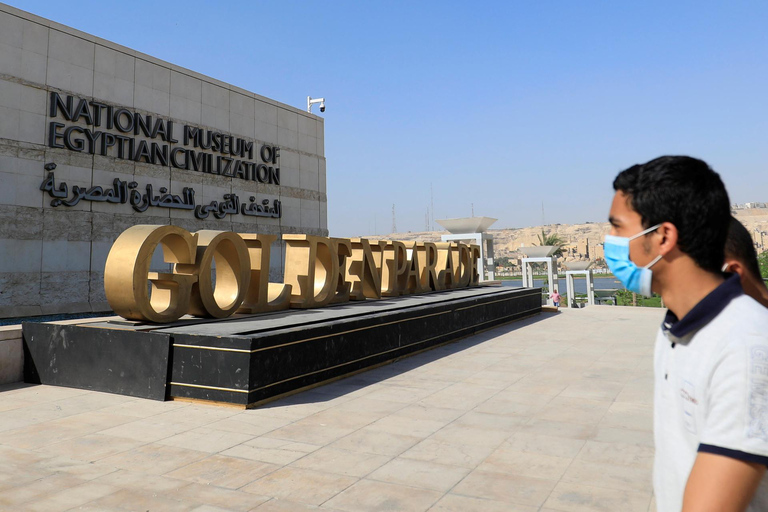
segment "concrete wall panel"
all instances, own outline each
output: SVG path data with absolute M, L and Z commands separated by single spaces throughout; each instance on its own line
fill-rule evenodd
M 327 235 L 323 119 L 298 109 L 96 37 L 0 4 L 0 317 L 34 314 L 99 310 L 105 307 L 102 272 L 112 243 L 126 228 L 138 224 L 174 224 L 193 232 L 204 228 L 270 234 L 295 233 Z M 106 127 L 106 112 L 99 127 L 88 124 L 85 119 L 66 120 L 60 109 L 55 119 L 50 117 L 51 92 L 59 94 L 64 102 L 70 94 L 76 105 L 83 99 L 173 122 L 176 142 L 127 133 L 132 140 L 168 146 L 169 154 L 175 147 L 227 157 L 213 150 L 184 145 L 183 125 L 241 138 L 253 144 L 253 159 L 243 158 L 253 164 L 261 163 L 259 150 L 263 144 L 279 146 L 280 160 L 269 165 L 280 169 L 280 183 L 267 183 L 204 172 L 133 160 L 125 145 L 125 154 L 119 159 L 116 147 L 101 155 L 101 139 L 95 138 L 91 153 L 84 132 L 71 132 L 86 145 L 83 151 L 52 146 L 49 134 L 50 122 L 62 123 L 56 143 L 63 144 L 63 131 L 70 126 L 117 135 L 116 127 Z M 135 190 L 144 195 L 151 184 L 154 196 L 162 197 L 161 188 L 181 197 L 186 186 L 195 190 L 195 206 L 223 201 L 226 194 L 237 194 L 242 204 L 279 199 L 283 205 L 281 218 L 230 215 L 199 220 L 192 210 L 151 206 L 140 213 L 129 203 L 99 201 L 95 187 L 110 189 L 117 184 L 135 183 Z M 96 194 L 70 207 L 60 203 L 40 188 L 50 172 L 42 167 L 53 162 L 56 187 L 66 184 L 69 202 L 76 186 Z M 284 244 L 276 241 L 269 275 L 276 280 L 282 277 Z

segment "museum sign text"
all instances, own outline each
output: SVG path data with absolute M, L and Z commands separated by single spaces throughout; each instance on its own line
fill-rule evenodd
M 269 282 L 270 250 L 279 235 L 272 235 L 203 230 L 192 233 L 173 225 L 136 225 L 123 232 L 114 243 L 107 258 L 104 277 L 106 297 L 115 313 L 127 319 L 156 323 L 172 322 L 187 314 L 200 317 L 225 318 L 237 313 L 248 314 L 294 308 L 315 308 L 355 300 L 375 299 L 474 286 L 479 282 L 478 268 L 479 246 L 453 242 L 372 241 L 362 238 L 332 238 L 299 234 L 282 234 L 285 247 L 285 267 L 283 283 Z M 173 265 L 170 272 L 150 272 L 152 257 L 158 247 L 162 248 L 164 261 Z
M 256 150 L 254 142 L 228 134 L 191 125 L 176 126 L 173 121 L 147 114 L 142 114 L 128 109 L 68 95 L 64 98 L 56 92 L 51 92 L 49 116 L 53 119 L 59 118 L 74 123 L 85 123 L 71 125 L 51 120 L 48 127 L 48 147 L 105 156 L 218 175 L 269 184 L 280 185 L 280 170 L 277 166 L 280 148 L 265 144 Z

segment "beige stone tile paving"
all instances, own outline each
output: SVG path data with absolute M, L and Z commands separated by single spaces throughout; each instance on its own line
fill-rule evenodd
M 233 508 L 228 509 L 207 505 L 201 505 L 195 508 L 190 512 L 228 512 L 232 510 L 237 510 Z
M 179 512 L 190 512 L 202 504 L 185 500 L 179 500 L 174 496 L 167 494 L 160 495 L 132 489 L 122 489 L 103 497 L 92 501 L 78 507 L 77 510 L 92 512 L 109 510 L 114 511 L 127 511 L 134 512 L 139 510 L 148 511 Z
M 43 496 L 47 496 L 54 495 L 69 488 L 78 486 L 86 483 L 86 481 L 66 474 L 54 473 L 42 478 L 28 482 L 23 485 L 6 488 L 0 494 L 0 508 L 10 509 L 19 508 L 23 505 L 32 501 L 38 500 Z
M 503 446 L 509 446 L 512 450 L 517 451 L 535 454 L 539 454 L 557 457 L 573 458 L 577 456 L 582 449 L 586 441 L 577 439 L 525 432 L 514 432 Z
M 241 415 L 226 418 L 207 425 L 208 428 L 241 434 L 246 434 L 254 437 L 262 435 L 287 425 L 293 421 L 283 418 L 275 418 Z
M 147 443 L 156 441 L 170 437 L 190 430 L 198 426 L 193 423 L 189 423 L 175 422 L 167 420 L 158 420 L 153 416 L 136 420 L 101 431 L 99 433 L 111 436 L 133 439 Z
M 645 477 L 648 473 L 648 469 L 630 466 L 587 461 L 576 458 L 562 477 L 562 482 L 574 483 L 620 490 L 652 491 L 652 482 Z
M 271 498 L 267 496 L 261 496 L 252 493 L 219 487 L 211 484 L 212 485 L 192 485 L 176 490 L 170 492 L 166 496 L 177 500 L 205 504 L 202 506 L 213 507 L 222 510 L 242 512 L 249 511 L 270 500 Z
M 497 414 L 509 416 L 512 415 L 526 418 L 527 419 L 538 413 L 546 407 L 546 405 L 554 396 L 512 392 L 503 389 L 501 392 L 474 408 L 474 412 L 483 413 Z M 524 402 L 520 399 L 521 395 L 529 399 L 528 403 Z
M 195 450 L 172 447 L 155 444 L 149 444 L 129 451 L 102 459 L 104 464 L 136 472 L 143 472 L 159 476 L 207 457 L 205 453 Z
M 502 326 L 436 349 L 249 410 L 187 402 L 160 402 L 67 388 L 16 384 L 0 386 L 0 510 L 147 510 L 208 512 L 235 511 L 479 511 L 538 512 L 655 511 L 651 490 L 652 440 L 652 340 L 664 312 L 639 308 L 591 307 L 541 316 Z
M 558 396 L 553 399 L 540 411 L 534 417 L 547 420 L 560 421 L 577 424 L 592 425 L 598 424 L 611 406 L 611 402 L 583 398 L 565 397 Z
M 203 427 L 204 428 L 195 429 L 180 433 L 157 441 L 158 444 L 183 448 L 187 448 L 210 453 L 217 453 L 250 440 L 257 436 L 247 434 L 243 434 Z
M 427 510 L 442 496 L 440 492 L 406 486 L 368 480 L 361 480 L 326 503 L 330 507 L 349 512 L 369 511 L 374 512 L 414 512 Z
M 317 445 L 325 445 L 335 441 L 357 430 L 355 427 L 346 427 L 332 426 L 316 423 L 305 418 L 281 428 L 271 431 L 268 436 L 298 443 L 303 443 Z
M 246 443 L 241 444 L 221 452 L 222 455 L 241 458 L 275 464 L 282 466 L 287 465 L 305 456 L 305 455 L 321 448 L 321 446 L 287 440 L 264 437 L 258 437 Z
M 654 443 L 652 430 L 639 430 L 623 428 L 602 427 L 598 427 L 597 432 L 592 440 L 599 442 L 612 443 L 641 445 L 653 448 Z
M 397 411 L 391 416 L 400 416 L 408 418 L 442 422 L 445 426 L 462 415 L 464 411 L 453 409 L 446 409 L 421 405 L 417 404 L 413 404 Z
M 584 380 L 571 384 L 558 396 L 563 397 L 569 397 L 591 399 L 601 401 L 614 401 L 618 394 L 624 390 L 625 385 L 618 382 L 609 382 L 593 380 Z
M 653 427 L 652 404 L 645 404 L 614 402 L 605 415 L 599 425 L 603 427 L 610 427 L 651 431 Z
M 654 451 L 652 446 L 631 444 L 618 442 L 611 443 L 607 442 L 587 441 L 584 447 L 578 455 L 578 459 L 586 461 L 631 466 L 648 470 L 652 469 Z
M 594 436 L 597 431 L 597 426 L 566 421 L 559 421 L 537 418 L 533 418 L 518 430 L 521 432 L 532 433 L 547 435 L 554 437 L 561 437 L 575 439 L 585 440 Z
M 334 474 L 324 471 L 319 471 L 290 467 L 285 467 L 243 487 L 244 491 L 256 494 L 291 500 L 312 505 L 320 505 L 336 495 L 356 482 L 357 478 Z
M 477 426 L 469 426 L 455 422 L 439 430 L 428 438 L 454 444 L 465 444 L 473 446 L 496 448 L 510 437 L 511 432 L 507 430 L 476 427 Z
M 512 449 L 507 444 L 496 450 L 478 466 L 477 470 L 494 472 L 552 480 L 559 480 L 572 462 L 571 458 L 546 455 L 539 453 L 520 452 Z
M 135 472 L 121 469 L 110 473 L 96 479 L 97 482 L 118 486 L 124 489 L 146 492 L 164 495 L 173 491 L 190 486 L 190 481 L 177 479 L 170 477 L 153 475 L 143 472 Z
M 49 512 L 55 510 L 68 510 L 90 502 L 119 491 L 119 487 L 92 482 L 87 482 L 80 485 L 65 489 L 61 491 L 47 495 L 44 499 L 37 500 L 24 504 L 23 508 L 30 511 Z
M 469 473 L 469 469 L 430 462 L 396 458 L 369 475 L 368 479 L 438 491 L 446 492 L 452 488 Z
M 548 497 L 558 481 L 486 471 L 477 470 L 472 472 L 453 489 L 453 493 L 475 497 L 486 497 L 498 501 L 531 506 L 541 506 Z
M 316 506 L 289 500 L 274 498 L 251 510 L 259 512 L 294 512 L 311 511 L 334 512 L 338 512 L 338 509 L 333 509 L 327 506 L 318 507 Z
M 354 432 L 330 445 L 330 446 L 339 449 L 381 455 L 392 457 L 397 456 L 414 445 L 421 440 L 419 437 L 409 434 L 400 434 L 380 431 L 365 427 Z
M 68 474 L 83 480 L 94 480 L 114 472 L 119 471 L 117 467 L 99 463 L 87 462 L 80 459 L 67 457 L 51 457 L 42 460 L 31 467 L 37 470 L 49 474 L 53 473 L 60 474 Z
M 252 482 L 257 479 L 281 468 L 282 467 L 278 465 L 219 455 L 214 455 L 185 466 L 166 474 L 167 477 L 232 489 L 238 489 Z
M 388 456 L 342 450 L 329 447 L 324 447 L 301 458 L 292 463 L 291 466 L 301 468 L 334 473 L 346 476 L 363 477 L 390 461 Z
M 429 509 L 430 512 L 536 512 L 540 509 L 538 507 L 515 504 L 487 499 L 488 498 L 479 498 L 450 494 L 446 494 L 439 502 Z
M 438 439 L 428 438 L 419 443 L 412 448 L 399 455 L 404 458 L 427 461 L 467 468 L 475 468 L 493 452 L 496 447 L 492 445 L 479 446 L 474 444 L 468 444 L 460 442 L 455 442 L 443 441 Z
M 21 400 L 16 400 L 12 398 L 4 398 L 0 395 L 0 412 L 8 411 L 16 409 L 22 408 L 28 405 L 28 402 Z
M 72 457 L 84 461 L 91 462 L 135 448 L 147 443 L 146 441 L 124 438 L 97 433 L 84 435 L 75 438 L 47 445 L 39 449 L 40 452 L 50 455 L 59 455 L 63 457 Z
M 107 413 L 112 413 L 120 415 L 131 416 L 135 418 L 144 418 L 156 415 L 176 409 L 185 409 L 190 405 L 180 401 L 162 402 L 151 400 L 134 399 L 126 402 L 121 401 L 104 407 L 101 411 Z
M 345 413 L 354 412 L 356 415 L 361 413 L 365 414 L 365 418 L 369 420 L 369 422 L 374 421 L 393 413 L 405 407 L 407 405 L 393 401 L 377 399 L 367 396 L 359 398 L 339 404 L 335 409 L 339 412 Z
M 510 432 L 523 425 L 528 421 L 528 418 L 514 415 L 508 415 L 471 411 L 462 415 L 454 421 L 454 425 L 464 427 L 471 427 L 477 429 L 483 429 Z
M 619 490 L 560 482 L 543 505 L 546 510 L 565 512 L 644 512 L 648 509 L 651 498 L 649 493 L 643 492 Z
M 418 437 L 427 437 L 446 425 L 451 421 L 415 418 L 407 415 L 399 415 L 403 412 L 398 410 L 398 413 L 387 416 L 369 425 L 368 429 L 374 431 L 379 431 L 394 434 L 403 434 L 412 435 Z

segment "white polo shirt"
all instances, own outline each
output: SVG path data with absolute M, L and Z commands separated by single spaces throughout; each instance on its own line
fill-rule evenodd
M 655 351 L 654 433 L 655 438 L 654 487 L 658 512 L 676 512 L 681 510 L 686 483 L 698 452 L 706 452 L 768 465 L 768 310 L 743 293 L 738 275 L 734 274 L 701 301 L 680 321 L 669 311 L 657 337 Z M 747 511 L 768 511 L 768 475 L 761 482 Z

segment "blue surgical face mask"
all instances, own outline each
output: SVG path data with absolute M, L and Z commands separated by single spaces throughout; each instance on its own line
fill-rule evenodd
M 604 254 L 607 265 L 612 272 L 622 283 L 629 290 L 648 297 L 652 295 L 651 287 L 652 279 L 652 272 L 650 268 L 662 258 L 661 254 L 643 267 L 639 267 L 631 261 L 629 246 L 630 241 L 657 229 L 662 224 L 657 224 L 631 237 L 622 237 L 606 235 L 604 242 Z

